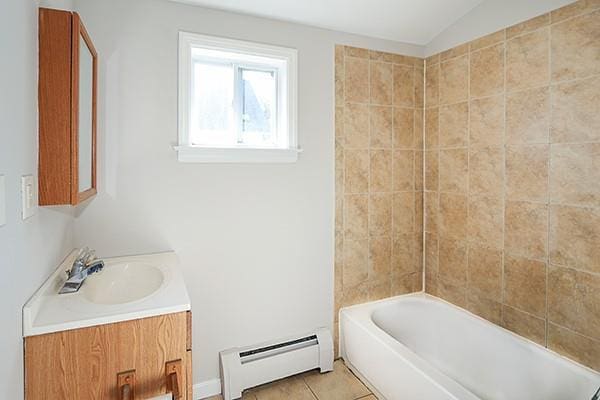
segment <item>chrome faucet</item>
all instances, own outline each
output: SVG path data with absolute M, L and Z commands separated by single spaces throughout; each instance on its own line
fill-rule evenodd
M 102 270 L 104 266 L 104 261 L 96 259 L 94 251 L 86 247 L 81 249 L 72 265 L 70 270 L 66 271 L 67 275 L 67 280 L 59 291 L 59 294 L 73 293 L 78 291 L 83 283 L 89 275 L 93 274 Z

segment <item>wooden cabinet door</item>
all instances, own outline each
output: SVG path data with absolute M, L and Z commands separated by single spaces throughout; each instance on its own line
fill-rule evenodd
M 135 370 L 135 388 L 136 400 L 146 399 L 166 393 L 165 363 L 176 360 L 182 360 L 183 372 L 182 380 L 183 392 L 188 388 L 188 367 L 187 336 L 188 316 L 186 312 L 172 314 L 29 337 L 25 338 L 25 386 L 26 400 L 118 400 L 117 375 L 123 371 Z M 191 400 L 191 392 L 188 397 L 184 395 L 184 399 Z

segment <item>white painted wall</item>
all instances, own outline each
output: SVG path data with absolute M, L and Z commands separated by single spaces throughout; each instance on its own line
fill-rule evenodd
M 309 330 L 316 326 L 332 326 L 333 292 L 334 206 L 334 176 L 333 59 L 335 42 L 418 55 L 421 50 L 417 47 L 344 34 L 287 23 L 217 11 L 160 0 L 77 0 L 76 6 L 98 49 L 100 60 L 99 130 L 100 134 L 100 195 L 80 213 L 76 222 L 76 242 L 94 247 L 103 256 L 173 249 L 179 254 L 194 309 L 194 378 L 196 383 L 218 377 L 218 351 L 232 346 L 245 345 Z M 262 165 L 211 165 L 178 163 L 172 146 L 177 140 L 177 34 L 179 29 L 294 47 L 299 50 L 299 141 L 304 150 L 296 164 Z
M 2 359 L 0 366 L 0 399 L 22 399 L 24 390 L 21 310 L 23 305 L 72 247 L 72 231 L 73 211 L 69 208 L 40 208 L 35 216 L 25 221 L 21 220 L 20 176 L 28 174 L 37 175 L 37 2 L 33 0 L 2 0 L 0 7 L 0 51 L 3 55 L 0 65 L 0 173 L 6 175 L 7 205 L 7 224 L 0 228 L 0 352 Z
M 576 0 L 537 0 L 533 1 L 515 0 L 486 0 L 442 32 L 424 47 L 424 55 L 429 56 L 496 31 L 545 13 L 573 2 Z

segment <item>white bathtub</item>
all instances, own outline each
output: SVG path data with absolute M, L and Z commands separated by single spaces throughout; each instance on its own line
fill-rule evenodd
M 581 366 L 470 313 L 434 297 L 422 293 L 418 293 L 345 308 L 340 311 L 340 347 L 342 356 L 349 367 L 367 383 L 380 399 L 400 400 L 590 400 L 600 384 L 600 374 Z

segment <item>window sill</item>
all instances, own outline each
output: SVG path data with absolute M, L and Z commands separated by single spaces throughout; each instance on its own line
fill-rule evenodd
M 176 146 L 175 149 L 178 153 L 178 161 L 188 163 L 293 163 L 297 161 L 298 155 L 302 150 L 300 149 L 281 149 L 227 148 L 213 148 L 193 146 Z

